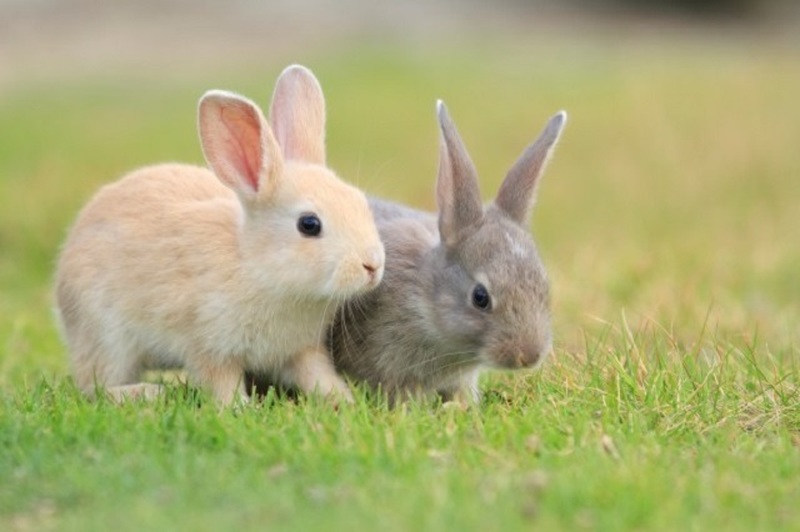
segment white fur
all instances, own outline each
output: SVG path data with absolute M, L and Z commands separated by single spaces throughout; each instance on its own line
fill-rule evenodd
M 146 167 L 100 190 L 80 214 L 64 246 L 58 265 L 56 284 L 57 308 L 77 385 L 89 395 L 99 386 L 115 395 L 151 395 L 151 388 L 136 385 L 144 368 L 184 367 L 193 381 L 208 388 L 225 405 L 244 394 L 242 379 L 245 369 L 272 370 L 305 391 L 351 397 L 347 386 L 335 372 L 324 344 L 325 330 L 343 299 L 373 288 L 382 280 L 384 251 L 363 193 L 339 180 L 324 164 L 324 100 L 315 77 L 301 66 L 287 68 L 278 80 L 271 110 L 272 129 L 255 103 L 226 91 L 211 91 L 200 100 L 199 129 L 204 152 L 212 170 L 175 164 Z M 312 212 L 320 216 L 324 230 L 318 238 L 301 235 L 296 226 L 299 215 Z

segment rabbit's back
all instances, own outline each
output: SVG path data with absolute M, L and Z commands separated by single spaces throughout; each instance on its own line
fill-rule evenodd
M 151 335 L 158 330 L 158 351 L 170 351 L 170 334 L 180 337 L 182 332 L 201 326 L 198 316 L 202 309 L 202 295 L 232 277 L 236 222 L 241 210 L 232 192 L 218 182 L 207 169 L 182 165 L 160 165 L 141 169 L 101 189 L 80 214 L 66 242 L 59 261 L 56 282 L 56 296 L 60 319 L 68 341 L 80 337 L 82 329 L 95 328 L 109 331 L 103 337 L 110 341 L 115 329 L 132 331 L 145 326 Z
M 234 244 L 236 220 L 241 210 L 232 191 L 221 185 L 211 172 L 202 168 L 175 164 L 143 168 L 101 189 L 80 214 L 65 244 L 59 266 L 58 287 L 77 284 L 94 293 L 104 289 L 113 291 L 124 290 L 142 294 L 148 286 L 187 281 L 192 269 L 210 269 L 210 263 L 226 257 L 227 248 Z
M 117 181 L 106 185 L 100 189 L 82 211 L 72 229 L 72 235 L 76 235 L 86 227 L 106 224 L 113 222 L 120 225 L 133 224 L 139 229 L 148 230 L 148 220 L 166 221 L 167 218 L 180 216 L 180 210 L 205 202 L 226 199 L 235 204 L 235 196 L 233 192 L 218 181 L 212 172 L 205 168 L 175 163 L 156 165 L 142 168 L 128 174 Z
M 409 206 L 375 197 L 369 197 L 369 204 L 374 216 L 377 227 L 390 227 L 397 222 L 404 223 L 414 223 L 423 228 L 434 236 L 438 234 L 437 224 L 437 220 L 434 214 L 409 207 Z

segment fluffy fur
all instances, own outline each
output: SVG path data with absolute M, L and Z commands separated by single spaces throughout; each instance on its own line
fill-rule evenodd
M 567 118 L 563 111 L 552 118 L 536 142 L 527 148 L 507 175 L 494 202 L 484 208 L 480 196 L 476 170 L 443 103 L 436 105 L 441 133 L 440 165 L 436 190 L 439 216 L 377 199 L 370 200 L 386 251 L 386 270 L 383 283 L 374 292 L 353 298 L 338 311 L 329 339 L 336 366 L 349 377 L 380 389 L 394 399 L 437 392 L 446 400 L 475 401 L 478 397 L 477 378 L 481 367 L 514 369 L 536 366 L 551 349 L 548 279 L 527 226 L 537 183 Z M 480 309 L 473 303 L 472 294 L 479 282 L 487 288 L 491 302 L 490 309 Z
M 151 387 L 138 384 L 143 369 L 183 367 L 193 382 L 207 388 L 224 405 L 245 394 L 242 377 L 245 369 L 269 371 L 281 380 L 306 392 L 333 393 L 349 399 L 349 389 L 335 371 L 324 343 L 326 330 L 340 301 L 378 286 L 383 273 L 384 253 L 366 198 L 359 190 L 341 181 L 326 167 L 324 139 L 325 107 L 322 92 L 312 72 L 295 65 L 284 70 L 277 82 L 270 111 L 271 128 L 257 105 L 240 96 L 222 91 L 209 91 L 199 102 L 198 123 L 202 147 L 210 169 L 170 163 L 140 169 L 101 189 L 81 212 L 63 247 L 56 274 L 57 313 L 68 348 L 75 382 L 87 395 L 102 387 L 114 395 L 150 394 Z M 313 212 L 322 222 L 322 232 L 317 237 L 300 234 L 297 219 Z

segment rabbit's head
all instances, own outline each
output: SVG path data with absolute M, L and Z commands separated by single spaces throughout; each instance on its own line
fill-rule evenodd
M 224 91 L 211 91 L 205 94 L 199 104 L 199 133 L 206 160 L 220 181 L 234 191 L 242 205 L 240 225 L 240 254 L 243 267 L 255 281 L 301 297 L 316 298 L 344 298 L 376 286 L 383 276 L 384 250 L 365 196 L 361 191 L 341 181 L 325 164 L 325 103 L 319 83 L 309 70 L 296 65 L 287 68 L 278 79 L 271 104 L 269 124 L 258 106 L 246 98 Z
M 478 363 L 491 367 L 512 369 L 536 366 L 551 349 L 551 326 L 548 279 L 528 227 L 537 183 L 566 120 L 566 113 L 560 112 L 552 118 L 538 139 L 526 149 L 507 175 L 494 201 L 486 207 L 482 204 L 476 170 L 443 103 L 439 100 L 437 107 L 441 136 L 440 164 L 436 188 L 439 211 L 438 225 L 441 241 L 435 258 L 439 263 L 434 269 L 432 313 L 429 317 L 431 324 L 449 345 L 453 353 L 477 354 Z

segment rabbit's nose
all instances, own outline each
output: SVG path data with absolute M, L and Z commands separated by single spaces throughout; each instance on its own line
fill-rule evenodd
M 362 266 L 366 272 L 369 278 L 371 283 L 377 284 L 381 280 L 383 273 L 384 257 L 385 257 L 382 246 L 381 248 L 372 250 L 367 256 L 362 258 Z
M 534 365 L 539 361 L 540 355 L 539 349 L 525 349 L 521 350 L 518 354 L 517 362 L 519 367 L 530 367 Z
M 548 341 L 543 345 L 535 343 L 522 348 L 519 354 L 518 362 L 521 367 L 533 367 L 543 360 L 552 349 L 552 344 Z
M 369 279 L 370 284 L 377 285 L 380 281 L 382 277 L 383 270 L 382 263 L 369 261 L 371 262 L 363 262 L 362 266 L 366 272 Z

